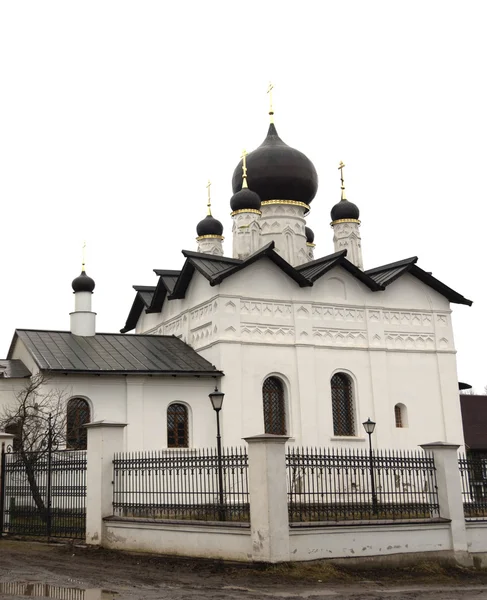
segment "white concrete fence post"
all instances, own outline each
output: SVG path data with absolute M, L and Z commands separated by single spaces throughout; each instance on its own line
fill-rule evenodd
M 86 543 L 90 545 L 102 545 L 104 532 L 103 523 L 104 517 L 111 516 L 113 511 L 113 491 L 112 487 L 114 454 L 124 450 L 124 429 L 127 425 L 123 423 L 104 421 L 98 421 L 86 425 L 87 431 L 87 475 L 86 520 Z
M 244 438 L 248 445 L 249 471 L 249 488 L 252 548 L 252 560 L 258 562 L 266 562 L 273 563 L 286 561 L 290 560 L 289 545 L 289 525 L 286 474 L 285 444 L 289 438 L 285 436 L 266 434 Z
M 469 564 L 472 559 L 468 557 L 467 534 L 463 503 L 461 477 L 458 462 L 458 445 L 445 442 L 434 442 L 421 445 L 424 450 L 432 453 L 435 462 L 440 510 L 440 516 L 451 520 L 451 546 L 456 559 L 461 563 Z

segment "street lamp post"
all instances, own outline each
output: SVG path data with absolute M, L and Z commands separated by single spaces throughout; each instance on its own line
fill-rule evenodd
M 224 499 L 223 479 L 222 456 L 221 438 L 220 429 L 220 421 L 219 416 L 222 406 L 224 397 L 224 393 L 219 391 L 217 386 L 215 386 L 215 390 L 209 394 L 209 396 L 213 408 L 216 413 L 217 433 L 217 449 L 218 471 L 219 502 L 219 521 L 226 521 Z
M 376 423 L 369 418 L 362 424 L 365 430 L 369 437 L 369 457 L 370 477 L 372 497 L 372 504 L 373 512 L 376 516 L 378 513 L 378 501 L 376 493 L 375 485 L 375 481 L 373 461 L 373 456 L 371 436 L 375 429 Z

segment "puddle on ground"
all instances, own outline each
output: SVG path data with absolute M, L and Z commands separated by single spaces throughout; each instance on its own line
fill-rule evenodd
M 13 596 L 43 598 L 54 598 L 60 600 L 113 600 L 118 596 L 116 592 L 100 589 L 84 589 L 69 587 L 64 587 L 43 583 L 0 582 L 0 594 Z

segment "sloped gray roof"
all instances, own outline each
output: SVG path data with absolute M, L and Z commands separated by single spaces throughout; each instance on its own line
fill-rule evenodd
M 10 358 L 17 339 L 21 339 L 41 370 L 53 372 L 72 373 L 176 375 L 204 375 L 219 376 L 223 374 L 181 340 L 173 336 L 143 335 L 131 335 L 99 333 L 89 337 L 76 336 L 67 331 L 16 330 L 9 353 Z
M 31 373 L 21 360 L 17 359 L 11 360 L 0 360 L 0 377 L 9 378 L 24 378 L 29 377 Z

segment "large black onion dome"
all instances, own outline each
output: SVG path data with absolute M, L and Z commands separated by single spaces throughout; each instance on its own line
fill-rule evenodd
M 345 219 L 348 220 L 358 220 L 360 213 L 358 207 L 353 203 L 345 199 L 341 199 L 331 210 L 331 217 L 332 221 L 336 221 Z
M 216 219 L 211 215 L 207 215 L 203 220 L 199 222 L 196 228 L 197 233 L 198 237 L 206 236 L 211 235 L 222 236 L 223 232 L 223 226 L 220 221 Z
M 306 226 L 305 229 L 306 239 L 307 243 L 312 244 L 314 243 L 314 237 L 315 237 L 314 233 L 311 228 L 310 228 Z
M 316 170 L 312 162 L 301 152 L 287 145 L 279 138 L 275 126 L 271 123 L 265 140 L 260 146 L 246 157 L 248 172 L 248 185 L 250 189 L 257 193 L 262 202 L 275 199 L 300 201 L 309 205 L 317 193 L 318 179 Z M 242 160 L 235 169 L 232 180 L 232 186 L 234 194 L 242 188 Z
M 95 287 L 95 283 L 93 279 L 87 275 L 83 269 L 81 274 L 72 281 L 72 288 L 74 292 L 93 292 Z
M 242 188 L 231 197 L 230 204 L 232 211 L 245 210 L 253 209 L 254 210 L 260 210 L 261 206 L 261 200 L 258 194 L 248 188 Z

